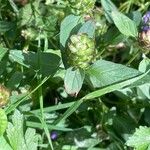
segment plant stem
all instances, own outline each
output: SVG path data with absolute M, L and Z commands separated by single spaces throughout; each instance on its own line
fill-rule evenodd
M 49 131 L 47 125 L 45 121 L 44 113 L 43 104 L 43 96 L 42 92 L 43 94 L 42 90 L 42 86 L 40 86 L 38 90 L 38 92 L 40 107 L 41 116 L 40 120 L 44 129 L 46 135 L 50 146 L 51 148 L 51 150 L 54 150 L 50 136 Z M 38 44 L 38 52 L 37 50 L 38 57 L 38 61 L 39 71 L 37 75 L 37 81 L 38 85 L 41 84 L 42 80 L 42 74 L 40 73 L 41 67 L 40 69 L 41 63 L 41 41 L 39 37 Z
M 129 66 L 135 59 L 139 54 L 140 50 L 138 50 L 132 58 L 128 61 L 126 65 Z

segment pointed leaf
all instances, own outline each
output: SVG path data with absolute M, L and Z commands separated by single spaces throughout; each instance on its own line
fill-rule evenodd
M 134 21 L 129 18 L 123 14 L 117 11 L 113 11 L 112 14 L 112 16 L 114 23 L 121 33 L 127 36 L 137 37 L 138 36 L 138 32 L 137 27 Z
M 95 29 L 96 29 L 95 22 L 92 20 L 88 20 L 90 21 L 85 22 L 81 28 L 80 27 L 79 33 L 84 33 L 88 34 L 89 37 L 92 38 L 94 37 Z
M 103 8 L 105 12 L 105 15 L 107 19 L 110 23 L 113 23 L 112 14 L 111 15 L 112 11 L 117 11 L 117 7 L 113 4 L 111 0 L 101 0 L 101 3 Z
M 68 15 L 70 16 L 68 16 L 62 21 L 60 31 L 60 42 L 63 47 L 67 46 L 66 45 L 66 43 L 68 39 L 73 28 L 79 23 L 80 17 L 81 16 Z
M 120 64 L 118 64 L 108 61 L 102 60 L 98 60 L 87 70 L 87 74 L 89 78 L 89 81 L 94 88 L 98 88 L 113 84 L 118 82 L 122 81 L 135 77 L 140 74 L 142 73 L 137 70 L 133 69 Z
M 41 52 L 40 55 L 40 65 L 37 64 L 39 64 L 38 61 L 39 60 L 38 55 L 37 53 L 31 52 L 25 53 L 19 50 L 11 50 L 9 56 L 11 60 L 17 62 L 22 65 L 28 68 L 30 68 L 37 72 L 38 71 L 40 71 L 40 73 L 46 76 L 52 75 L 56 72 L 58 67 L 59 67 L 60 63 L 60 57 L 58 55 L 51 53 Z
M 83 70 L 79 69 L 75 70 L 72 69 L 74 68 L 70 68 L 68 69 L 67 69 L 64 81 L 66 92 L 71 95 L 73 96 L 75 95 L 76 97 L 81 88 L 84 80 L 85 75 Z

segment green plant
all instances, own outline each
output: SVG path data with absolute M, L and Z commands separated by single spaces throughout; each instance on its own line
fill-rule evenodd
M 150 121 L 149 117 L 150 107 L 149 103 L 150 95 L 150 70 L 149 47 L 150 43 L 149 36 L 149 12 L 142 17 L 143 13 L 148 7 L 149 2 L 143 1 L 140 7 L 139 2 L 133 1 L 131 5 L 127 5 L 131 2 L 104 0 L 91 1 L 87 0 L 81 1 L 65 0 L 31 0 L 27 1 L 21 0 L 0 0 L 0 150 L 51 150 L 87 149 L 90 150 L 125 150 L 133 148 L 140 150 L 146 150 L 149 146 L 149 140 L 142 140 L 146 137 L 149 138 L 149 131 Z M 143 5 L 147 7 L 143 9 Z

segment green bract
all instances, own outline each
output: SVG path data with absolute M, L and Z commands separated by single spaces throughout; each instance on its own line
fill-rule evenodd
M 70 41 L 68 45 L 68 48 L 67 52 L 68 56 L 68 63 L 72 66 L 76 68 L 86 68 L 91 64 L 94 59 L 95 53 L 95 43 L 93 39 L 88 37 L 88 35 L 86 34 L 81 34 L 77 35 L 72 35 L 70 39 Z
M 71 13 L 75 14 L 76 15 L 89 14 L 92 10 L 94 8 L 95 0 L 68 0 L 68 5 L 70 9 Z

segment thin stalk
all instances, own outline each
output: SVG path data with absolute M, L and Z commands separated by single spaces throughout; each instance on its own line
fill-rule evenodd
M 43 94 L 42 90 L 42 86 L 40 86 L 38 90 L 38 92 L 40 107 L 41 116 L 40 120 L 44 129 L 46 135 L 50 146 L 51 148 L 51 150 L 54 150 L 50 136 L 49 131 L 47 125 L 45 121 L 44 113 L 43 104 L 43 96 L 42 92 Z M 38 60 L 39 72 L 41 68 L 40 69 L 41 63 L 41 40 L 39 37 L 38 44 L 38 52 L 37 50 L 38 56 Z M 42 80 L 42 75 L 39 73 L 38 72 L 37 79 L 38 85 L 41 84 Z
M 42 80 L 41 84 L 40 84 L 29 93 L 24 96 L 24 97 L 20 99 L 16 102 L 11 105 L 5 109 L 5 111 L 7 115 L 13 111 L 14 111 L 16 107 L 17 107 L 23 102 L 27 99 L 36 91 L 51 77 L 49 76 L 50 77 L 46 77 Z
M 138 50 L 134 56 L 128 61 L 126 65 L 129 66 L 136 58 L 139 54 L 140 50 Z

